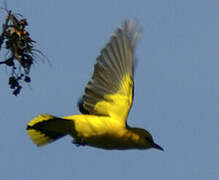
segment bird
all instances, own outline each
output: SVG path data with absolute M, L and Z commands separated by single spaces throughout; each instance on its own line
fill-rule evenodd
M 89 146 L 109 150 L 122 150 L 135 149 L 142 150 L 152 148 L 163 151 L 164 149 L 159 145 L 155 143 L 151 134 L 147 130 L 140 128 L 132 127 L 127 124 L 127 119 L 133 102 L 134 92 L 134 80 L 133 82 L 136 59 L 134 52 L 135 53 L 136 46 L 142 34 L 142 28 L 138 27 L 136 19 L 125 19 L 121 25 L 114 32 L 105 46 L 100 52 L 100 54 L 97 58 L 94 66 L 94 70 L 91 78 L 86 85 L 83 96 L 78 102 L 78 106 L 80 114 L 59 117 L 47 114 L 43 114 L 39 115 L 29 122 L 26 128 L 27 133 L 35 144 L 40 147 L 57 140 L 69 134 L 73 138 L 72 143 L 78 146 Z

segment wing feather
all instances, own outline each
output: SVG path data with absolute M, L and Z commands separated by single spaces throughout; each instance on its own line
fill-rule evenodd
M 94 66 L 94 71 L 90 81 L 87 84 L 82 100 L 79 101 L 79 110 L 83 113 L 87 113 L 97 115 L 113 116 L 115 118 L 124 122 L 125 122 L 130 109 L 132 104 L 134 87 L 133 85 L 134 55 L 134 51 L 138 40 L 142 32 L 141 30 L 136 28 L 136 20 L 125 20 L 122 27 L 118 28 L 112 36 L 106 46 L 101 50 L 100 54 L 97 58 L 96 63 Z

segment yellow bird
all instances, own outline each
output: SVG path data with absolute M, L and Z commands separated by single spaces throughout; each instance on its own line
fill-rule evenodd
M 127 118 L 133 101 L 134 87 L 133 77 L 134 69 L 134 51 L 138 40 L 142 32 L 136 25 L 136 20 L 125 20 L 120 28 L 119 27 L 111 37 L 109 41 L 101 51 L 94 67 L 94 71 L 91 80 L 87 83 L 83 97 L 78 103 L 79 109 L 82 114 L 66 116 L 61 118 L 46 114 L 37 116 L 27 124 L 27 133 L 35 144 L 39 147 L 52 142 L 66 135 L 69 135 L 73 137 L 73 143 L 77 145 L 86 145 L 106 149 L 144 149 L 153 148 L 163 150 L 163 148 L 155 143 L 150 133 L 144 129 L 127 126 Z

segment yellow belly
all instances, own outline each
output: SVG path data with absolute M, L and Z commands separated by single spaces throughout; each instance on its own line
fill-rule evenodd
M 72 136 L 77 140 L 88 145 L 101 148 L 108 149 L 125 149 L 136 148 L 136 144 L 134 140 L 138 140 L 139 137 L 126 129 L 126 125 L 118 121 L 106 116 L 81 115 L 74 115 L 72 116 L 63 117 L 63 118 L 68 119 L 74 119 L 75 125 L 75 129 L 76 133 L 73 133 Z
M 123 137 L 117 137 L 110 135 L 107 134 L 99 136 L 94 136 L 88 137 L 84 139 L 86 144 L 95 147 L 97 147 L 105 149 L 132 149 L 137 148 L 136 143 L 131 139 Z

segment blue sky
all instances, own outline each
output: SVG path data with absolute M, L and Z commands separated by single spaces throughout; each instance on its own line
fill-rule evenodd
M 37 47 L 50 59 L 50 63 L 40 61 L 31 68 L 32 81 L 30 87 L 24 84 L 21 94 L 17 97 L 12 96 L 7 84 L 10 70 L 4 67 L 0 67 L 0 80 L 1 84 L 0 103 L 0 177 L 5 180 L 18 179 L 28 179 L 35 180 L 46 179 L 61 180 L 80 179 L 84 180 L 111 179 L 137 179 L 164 180 L 175 179 L 180 180 L 191 179 L 195 180 L 218 179 L 219 175 L 219 40 L 219 0 L 193 0 L 173 0 L 119 1 L 115 0 L 107 1 L 53 1 L 7 0 L 8 8 L 25 16 L 30 24 L 28 28 L 33 39 L 37 41 Z M 130 125 L 144 128 L 150 131 L 157 143 L 164 147 L 164 152 L 153 150 L 108 151 L 89 147 L 75 147 L 71 142 L 71 138 L 67 137 L 42 148 L 37 148 L 30 140 L 25 131 L 26 124 L 33 118 L 42 112 L 60 116 L 79 113 L 76 104 L 79 97 L 83 94 L 84 88 L 92 73 L 95 59 L 115 29 L 124 18 L 138 18 L 140 26 L 144 29 L 144 33 L 136 51 L 138 62 L 135 75 L 135 100 L 128 121 Z M 1 20 L 5 17 L 5 11 L 0 11 Z

